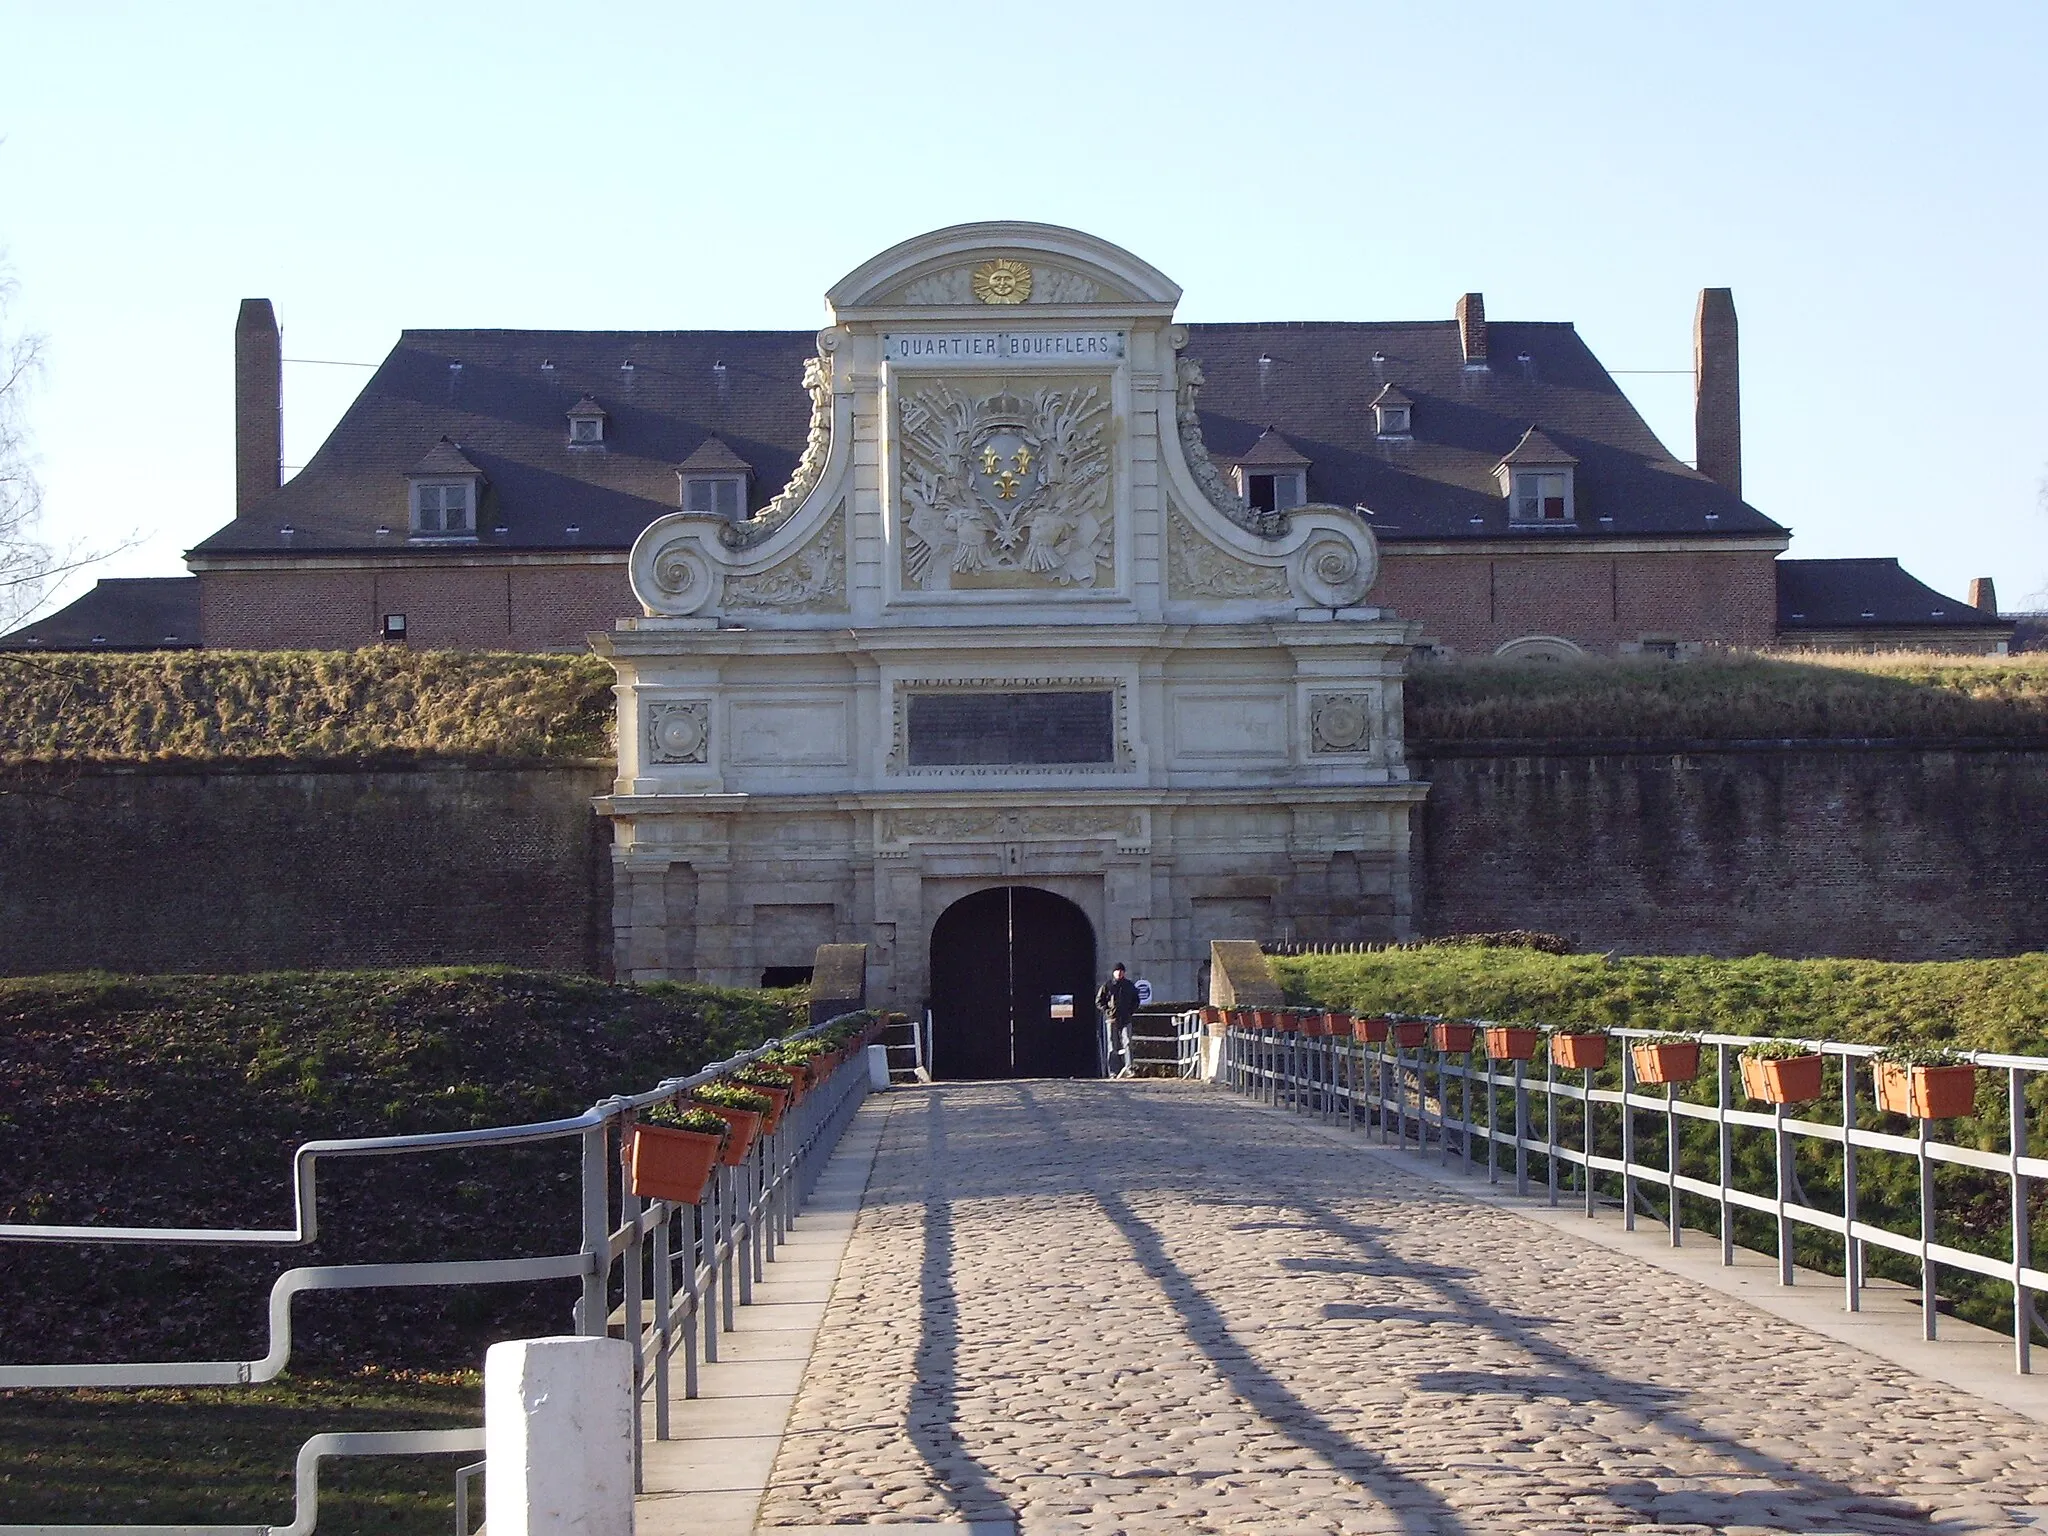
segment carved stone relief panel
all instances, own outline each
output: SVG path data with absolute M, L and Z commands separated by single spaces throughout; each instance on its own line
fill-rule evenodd
M 1371 723 L 1378 701 L 1370 695 L 1346 693 L 1311 694 L 1309 711 L 1310 749 L 1314 754 L 1354 754 L 1370 752 L 1373 746 Z
M 1145 837 L 1144 811 L 1133 808 L 1048 807 L 1008 810 L 941 808 L 887 811 L 881 817 L 878 830 L 881 841 L 897 843 L 915 840 L 967 841 L 994 841 L 1029 839 L 1115 838 L 1127 842 Z
M 1284 569 L 1255 565 L 1240 559 L 1202 536 L 1176 507 L 1169 506 L 1168 533 L 1168 590 L 1172 598 L 1287 599 L 1291 592 Z
M 822 530 L 795 553 L 755 575 L 726 579 L 722 607 L 728 611 L 772 611 L 794 613 L 847 612 L 847 597 L 844 502 L 828 518 Z
M 1055 265 L 1002 257 L 940 270 L 909 282 L 888 297 L 890 302 L 913 306 L 1047 304 L 1112 303 L 1120 297 L 1086 274 Z
M 903 524 L 901 577 L 906 591 L 1091 588 L 1114 577 L 1114 509 L 1109 380 L 1098 378 L 1042 378 L 1015 389 L 969 378 L 911 380 L 897 403 L 900 449 L 898 512 Z
M 652 704 L 647 711 L 647 749 L 650 762 L 676 764 L 701 764 L 707 762 L 710 739 L 709 701 L 663 701 Z

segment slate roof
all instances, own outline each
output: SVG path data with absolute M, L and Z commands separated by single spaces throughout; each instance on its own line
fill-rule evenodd
M 1497 467 L 1520 465 L 1553 466 L 1577 465 L 1578 460 L 1560 447 L 1538 428 L 1532 425 L 1512 450 L 1504 456 Z
M 0 651 L 140 650 L 196 648 L 200 642 L 200 581 L 194 576 L 138 578 L 103 578 L 88 592 L 58 611 L 0 637 Z
M 1783 632 L 1826 629 L 1895 629 L 1905 627 L 1960 630 L 1973 629 L 2006 630 L 2011 624 L 1958 599 L 1946 597 L 1904 571 L 1896 558 L 1780 559 L 1776 562 L 1779 629 Z
M 753 473 L 753 466 L 740 458 L 717 436 L 712 436 L 678 466 L 679 471 L 695 473 Z
M 804 447 L 811 403 L 800 382 L 814 332 L 587 332 L 412 330 L 400 340 L 307 466 L 289 483 L 195 547 L 194 556 L 408 548 L 405 474 L 445 435 L 490 479 L 478 540 L 441 553 L 471 559 L 479 549 L 625 549 L 651 520 L 678 507 L 676 468 L 715 435 L 754 470 L 749 503 L 758 508 L 786 482 Z M 1241 460 L 1270 427 L 1309 460 L 1309 500 L 1368 508 L 1386 541 L 1533 538 L 1782 536 L 1784 529 L 1672 456 L 1568 323 L 1488 322 L 1491 368 L 1465 368 L 1455 320 L 1437 322 L 1191 324 L 1188 350 L 1207 374 L 1199 402 L 1206 441 L 1217 460 Z M 1511 528 L 1494 469 L 1534 424 L 1577 462 L 1577 528 Z M 588 393 L 610 414 L 603 452 L 571 448 L 564 417 Z M 1380 439 L 1371 403 L 1391 383 L 1414 400 L 1411 437 Z
M 1251 470 L 1262 469 L 1299 469 L 1310 465 L 1312 461 L 1292 448 L 1274 427 L 1261 434 L 1247 451 L 1235 460 L 1240 468 Z

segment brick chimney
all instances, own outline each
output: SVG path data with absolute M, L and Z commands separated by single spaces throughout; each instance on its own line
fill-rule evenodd
M 1483 296 L 1475 291 L 1461 296 L 1457 303 L 1455 313 L 1459 328 L 1463 364 L 1465 368 L 1483 369 L 1488 366 L 1487 335 Z
M 1972 578 L 1968 591 L 1968 600 L 1971 606 L 1996 617 L 1998 610 L 1994 579 L 1988 577 Z
M 281 481 L 281 340 L 272 305 L 268 298 L 243 299 L 235 330 L 235 411 L 236 515 L 243 515 L 278 488 Z
M 1695 432 L 1696 468 L 1738 497 L 1742 494 L 1740 404 L 1737 318 L 1730 288 L 1708 288 L 1700 291 L 1695 324 L 1695 363 L 1696 385 Z

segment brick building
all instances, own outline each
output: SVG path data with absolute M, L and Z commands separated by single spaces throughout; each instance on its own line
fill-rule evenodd
M 636 607 L 626 581 L 626 554 L 641 529 L 691 496 L 718 497 L 734 516 L 757 515 L 781 490 L 803 455 L 812 417 L 803 372 L 817 345 L 811 333 L 407 331 L 308 466 L 278 487 L 278 342 L 269 303 L 249 300 L 237 323 L 238 516 L 189 553 L 201 594 L 201 632 L 208 646 L 346 646 L 398 635 L 420 645 L 571 649 Z M 1488 320 L 1480 294 L 1464 294 L 1444 321 L 1189 325 L 1184 355 L 1199 367 L 1198 422 L 1212 458 L 1251 511 L 1278 514 L 1307 503 L 1356 509 L 1378 536 L 1384 564 L 1375 600 L 1423 623 L 1425 641 L 1457 655 L 1605 653 L 1771 643 L 1778 627 L 1775 559 L 1788 545 L 1786 530 L 1741 499 L 1735 315 L 1725 290 L 1709 290 L 1698 315 L 1701 474 L 1660 443 L 1570 323 Z
M 1738 337 L 1730 291 L 1705 289 L 1696 310 L 1696 469 L 1660 442 L 1570 323 L 1488 320 L 1481 294 L 1464 294 L 1443 321 L 1190 324 L 1185 348 L 1200 439 L 1249 513 L 1279 517 L 1301 504 L 1354 509 L 1376 533 L 1383 562 L 1374 600 L 1422 624 L 1425 644 L 1452 656 L 1683 653 L 1703 645 L 1932 645 L 1947 649 L 2002 650 L 2012 630 L 1995 615 L 1855 561 L 1782 561 L 1787 530 L 1742 499 Z M 281 485 L 281 344 L 270 302 L 245 300 L 236 325 L 236 518 L 190 551 L 201 643 L 210 647 L 344 647 L 393 638 L 424 646 L 571 650 L 637 607 L 625 575 L 632 541 L 660 515 L 699 503 L 745 521 L 774 504 L 805 456 L 814 418 L 804 373 L 819 344 L 811 332 L 407 330 L 303 471 Z M 57 614 L 0 641 L 5 648 L 62 647 L 87 631 L 138 643 L 163 630 L 158 614 L 119 612 L 135 591 L 91 594 L 86 615 Z M 1031 313 L 1084 315 L 1090 306 L 1035 303 Z

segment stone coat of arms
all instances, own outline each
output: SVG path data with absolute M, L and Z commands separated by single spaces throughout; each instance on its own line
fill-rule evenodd
M 1049 386 L 1027 393 L 1007 391 L 976 399 L 941 381 L 909 394 L 901 403 L 901 471 L 905 580 L 925 590 L 981 586 L 1092 586 L 1113 557 L 1110 451 L 1104 437 L 1110 407 L 1095 385 Z

